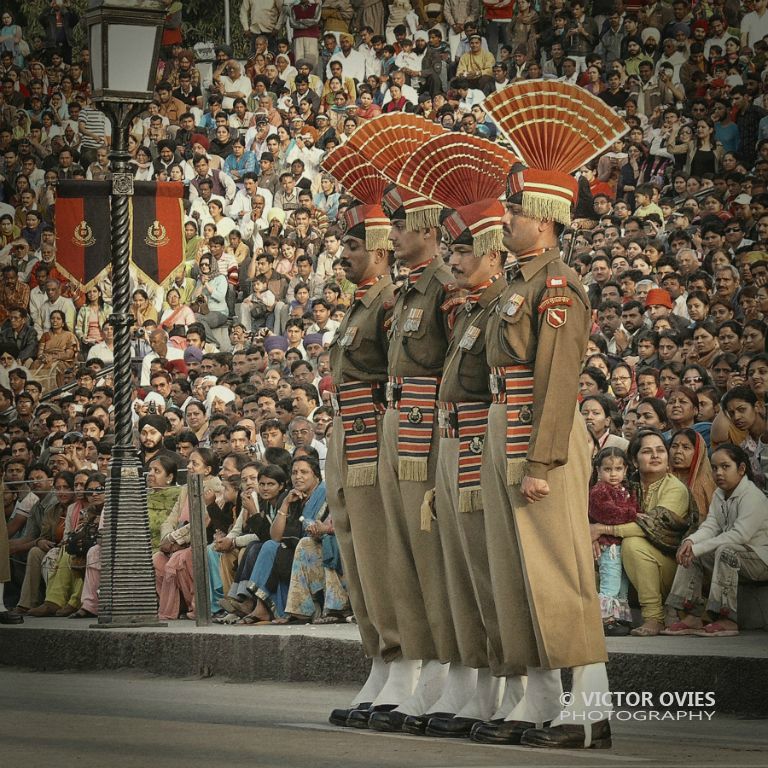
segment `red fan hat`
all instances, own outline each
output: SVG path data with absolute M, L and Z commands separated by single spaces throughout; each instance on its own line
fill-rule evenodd
M 443 206 L 454 210 L 443 218 L 443 225 L 454 243 L 462 242 L 473 245 L 475 253 L 479 258 L 494 250 L 501 250 L 503 233 L 501 220 L 505 210 L 499 199 L 504 193 L 508 177 L 516 192 L 522 189 L 522 163 L 512 152 L 483 138 L 462 134 L 444 133 L 434 137 L 421 146 L 408 159 L 398 175 L 398 184 Z
M 355 150 L 392 183 L 396 183 L 401 169 L 408 158 L 421 146 L 433 136 L 444 133 L 442 128 L 420 116 L 407 113 L 386 113 L 365 122 L 352 133 L 345 144 Z M 397 195 L 386 195 L 384 201 L 385 207 L 394 218 L 405 218 L 407 231 L 416 231 L 439 225 L 441 209 L 430 200 L 398 185 Z
M 483 106 L 528 167 L 523 174 L 523 210 L 526 215 L 543 220 L 555 220 L 567 225 L 571 222 L 570 210 L 577 198 L 578 186 L 572 175 L 577 169 L 607 149 L 629 129 L 628 125 L 600 99 L 580 87 L 552 80 L 534 80 L 515 83 L 488 96 Z
M 322 168 L 333 176 L 342 187 L 360 203 L 346 209 L 342 223 L 346 234 L 365 240 L 367 250 L 389 249 L 389 233 L 391 224 L 381 205 L 387 181 L 374 167 L 363 159 L 350 145 L 346 143 L 333 149 L 321 163 Z

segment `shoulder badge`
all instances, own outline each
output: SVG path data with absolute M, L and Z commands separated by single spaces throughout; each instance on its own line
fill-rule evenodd
M 546 310 L 546 321 L 548 325 L 554 329 L 557 329 L 565 325 L 567 320 L 567 309 L 564 307 L 551 307 Z
M 565 287 L 567 284 L 567 280 L 565 276 L 554 276 L 546 278 L 546 288 L 556 288 Z

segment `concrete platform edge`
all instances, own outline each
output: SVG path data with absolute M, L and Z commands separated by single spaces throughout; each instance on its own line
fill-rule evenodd
M 31 632 L 12 627 L 0 627 L 0 665 L 53 672 L 78 670 L 93 671 L 130 669 L 169 677 L 219 677 L 239 682 L 259 681 L 306 682 L 328 685 L 353 685 L 366 679 L 368 665 L 358 641 L 298 634 L 208 634 L 191 631 L 167 633 L 146 631 L 48 629 L 42 626 Z M 716 712 L 746 716 L 768 716 L 768 699 L 760 682 L 768 678 L 768 658 L 698 655 L 692 645 L 686 655 L 627 653 L 610 653 L 609 675 L 613 689 L 619 691 L 651 692 L 655 701 L 665 692 L 713 691 L 716 696 Z M 671 708 L 692 709 L 683 705 Z

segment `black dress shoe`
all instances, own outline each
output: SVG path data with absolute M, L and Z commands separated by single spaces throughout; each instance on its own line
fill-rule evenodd
M 368 725 L 369 729 L 381 732 L 402 732 L 402 728 L 405 721 L 408 716 L 405 713 L 399 712 L 393 710 L 386 712 L 381 711 L 372 713 L 369 719 Z
M 374 707 L 355 709 L 349 712 L 346 722 L 347 727 L 362 729 L 367 729 L 369 726 L 369 720 L 372 714 L 377 713 L 385 713 L 394 709 L 397 705 L 394 704 L 390 705 L 379 705 Z
M 520 745 L 524 733 L 535 728 L 535 723 L 514 720 L 510 721 L 505 720 L 498 723 L 489 722 L 478 726 L 472 731 L 471 740 L 481 743 L 503 745 Z
M 468 738 L 474 726 L 484 721 L 474 718 L 459 717 L 445 718 L 434 716 L 429 721 L 426 730 L 425 735 L 433 737 L 454 738 Z
M 497 718 L 479 722 L 473 725 L 470 731 L 470 739 L 473 739 L 474 732 L 478 729 L 485 725 L 496 726 L 499 724 L 504 722 L 504 718 Z
M 349 708 L 339 708 L 333 709 L 329 717 L 330 724 L 337 726 L 344 727 L 348 727 L 348 718 L 353 711 L 360 710 L 368 710 L 371 706 L 371 702 L 365 702 Z
M 565 724 L 552 727 L 546 727 L 539 729 L 532 728 L 525 733 L 521 743 L 526 746 L 559 749 L 585 749 L 585 726 Z M 588 748 L 605 749 L 612 747 L 610 724 L 608 720 L 603 720 L 591 725 L 591 742 Z
M 454 715 L 450 713 L 435 712 L 421 715 L 414 715 L 406 717 L 402 727 L 402 731 L 408 733 L 415 735 L 424 735 L 431 718 L 450 718 Z
M 25 622 L 23 616 L 17 613 L 9 611 L 2 611 L 0 614 L 0 624 L 12 625 L 21 624 Z

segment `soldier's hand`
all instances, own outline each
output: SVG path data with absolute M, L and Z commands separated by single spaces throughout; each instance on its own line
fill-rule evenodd
M 530 477 L 526 475 L 523 479 L 521 485 L 521 493 L 529 503 L 533 503 L 546 497 L 550 491 L 549 486 L 546 480 Z

